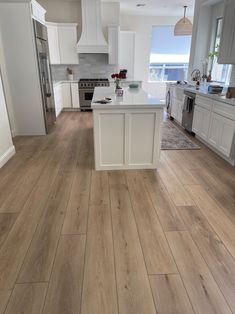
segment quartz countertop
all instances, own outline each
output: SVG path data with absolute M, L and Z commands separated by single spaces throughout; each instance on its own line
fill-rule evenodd
M 223 102 L 230 105 L 235 106 L 235 99 L 233 98 L 230 99 L 226 98 L 226 96 L 222 94 L 212 94 L 208 93 L 208 87 L 206 87 L 200 86 L 199 90 L 198 90 L 193 86 L 184 85 L 176 84 L 171 84 L 174 86 L 184 89 L 184 90 L 192 92 L 198 95 L 204 96 L 215 100 L 221 102 Z
M 143 108 L 148 109 L 162 109 L 165 105 L 165 101 L 160 100 L 147 93 L 141 88 L 135 89 L 131 89 L 127 87 L 122 89 L 124 93 L 122 97 L 116 97 L 113 87 L 96 87 L 94 93 L 91 105 L 92 109 L 139 109 Z M 113 99 L 110 103 L 105 104 L 95 103 L 95 102 L 105 98 L 106 97 Z

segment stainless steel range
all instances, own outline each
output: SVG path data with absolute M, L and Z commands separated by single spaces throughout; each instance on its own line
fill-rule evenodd
M 91 101 L 93 97 L 94 89 L 96 87 L 109 86 L 109 80 L 106 78 L 101 78 L 97 79 L 80 79 L 78 85 L 79 83 L 79 92 L 80 108 L 84 110 L 88 110 L 91 109 Z

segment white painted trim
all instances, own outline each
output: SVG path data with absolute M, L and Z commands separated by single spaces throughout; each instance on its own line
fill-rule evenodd
M 15 148 L 16 147 L 12 146 L 1 156 L 0 157 L 0 168 L 2 168 L 7 162 L 11 157 L 15 155 Z

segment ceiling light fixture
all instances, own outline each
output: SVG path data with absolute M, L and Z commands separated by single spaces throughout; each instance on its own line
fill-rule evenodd
M 190 20 L 186 17 L 186 14 L 187 6 L 184 6 L 184 17 L 179 20 L 176 24 L 174 30 L 174 35 L 177 36 L 187 36 L 192 35 L 192 24 Z

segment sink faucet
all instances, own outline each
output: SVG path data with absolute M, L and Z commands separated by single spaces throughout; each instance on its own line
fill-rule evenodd
M 191 77 L 192 81 L 200 81 L 201 79 L 201 73 L 199 69 L 194 69 L 191 74 Z

